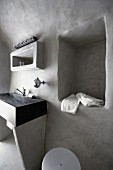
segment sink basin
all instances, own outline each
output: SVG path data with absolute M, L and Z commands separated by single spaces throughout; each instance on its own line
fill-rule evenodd
M 0 96 L 0 100 L 1 100 L 15 107 L 18 107 L 30 104 L 35 103 L 38 101 L 38 102 L 43 100 L 39 98 L 34 99 L 27 97 L 21 95 L 16 93 L 1 93 Z
M 0 115 L 13 125 L 16 126 L 18 126 L 22 124 L 32 120 L 38 117 L 45 115 L 47 111 L 47 102 L 45 100 L 38 98 L 34 99 L 27 97 L 21 95 L 16 93 L 1 93 L 0 96 Z

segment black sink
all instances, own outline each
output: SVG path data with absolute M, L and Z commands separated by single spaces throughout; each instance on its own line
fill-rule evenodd
M 0 115 L 8 121 L 15 126 L 18 126 L 22 124 L 27 122 L 44 115 L 47 113 L 47 102 L 45 100 L 38 98 L 34 99 L 20 95 L 16 93 L 1 93 L 0 96 Z

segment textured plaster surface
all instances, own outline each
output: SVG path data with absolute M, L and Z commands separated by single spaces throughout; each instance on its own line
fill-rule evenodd
M 92 44 L 79 48 L 76 50 L 75 59 L 75 67 L 74 78 L 73 91 L 76 95 L 77 92 L 82 92 L 92 96 L 96 98 L 101 98 L 99 99 L 105 100 L 105 83 L 106 79 L 105 66 L 106 46 L 106 41 L 99 41 L 99 42 Z
M 67 42 L 60 38 L 59 41 L 59 47 L 58 68 L 58 92 L 59 100 L 61 100 L 73 93 L 74 94 L 81 92 L 92 96 L 98 98 L 105 100 L 105 83 L 106 79 L 105 66 L 106 46 L 106 41 L 104 40 L 100 40 L 102 41 L 95 42 L 85 45 L 79 47 L 73 46 L 75 45 L 70 45 L 71 43 L 67 41 Z
M 10 64 L 9 60 L 10 62 L 9 55 L 9 50 L 6 44 L 1 40 L 0 41 L 0 74 L 1 72 L 0 77 L 0 93 L 6 92 L 9 91 L 11 74 L 10 68 Z
M 97 19 L 94 20 L 94 19 L 90 21 L 77 26 L 73 27 L 69 30 L 66 31 L 66 30 L 61 33 L 63 34 L 59 35 L 65 40 L 69 42 L 76 47 L 85 46 L 83 45 L 91 44 L 95 42 L 96 42 L 106 39 L 105 28 L 105 26 L 104 17 Z
M 32 91 L 36 95 L 40 96 L 48 101 L 48 111 L 47 124 L 46 137 L 45 150 L 46 152 L 54 147 L 61 146 L 65 147 L 73 151 L 77 156 L 81 164 L 82 170 L 113 170 L 113 155 L 112 151 L 113 145 L 113 110 L 112 112 L 113 104 L 113 57 L 113 0 L 97 0 L 93 1 L 89 0 L 26 0 L 23 1 L 19 0 L 14 0 L 10 1 L 6 0 L 4 1 L 0 1 L 0 34 L 1 38 L 7 43 L 11 50 L 13 50 L 13 44 L 16 44 L 25 39 L 33 35 L 40 35 L 44 41 L 45 53 L 45 60 L 46 66 L 44 71 L 39 70 L 18 72 L 12 73 L 11 80 L 11 85 L 10 89 L 12 92 L 16 88 L 24 87 Z M 80 107 L 79 111 L 77 115 L 73 115 L 60 112 L 60 102 L 58 98 L 58 52 L 59 44 L 58 35 L 65 31 L 67 31 L 78 25 L 83 25 L 91 21 L 95 21 L 99 18 L 105 16 L 106 32 L 107 36 L 106 43 L 106 89 L 105 93 L 106 101 L 106 108 L 100 109 L 96 108 L 96 109 Z M 33 80 L 38 76 L 42 80 L 44 80 L 48 83 L 38 89 L 33 88 Z
M 12 132 L 6 125 L 6 120 L 4 119 L 0 116 L 0 141 L 2 141 L 7 138 L 9 137 L 9 136 Z
M 73 79 L 75 79 L 74 75 L 75 65 L 76 49 L 74 46 L 70 45 L 70 43 L 66 42 L 61 38 L 59 38 L 59 44 L 58 65 L 58 94 L 59 100 L 61 100 L 66 97 L 73 93 L 73 85 L 75 80 Z
M 29 122 L 17 127 L 13 129 L 16 144 L 17 148 L 19 151 L 20 155 L 22 158 L 23 166 L 25 170 L 35 170 L 35 169 L 39 170 L 41 166 L 42 160 L 44 156 L 44 150 L 45 132 L 46 120 L 46 116 L 42 116 L 44 117 L 41 117 Z
M 10 70 L 9 57 L 9 50 L 6 44 L 1 40 L 0 41 L 0 93 L 7 92 L 9 91 L 10 83 L 11 74 Z M 0 115 L 0 141 L 6 138 L 8 138 L 6 137 L 10 135 L 8 134 L 11 134 L 11 129 L 10 131 L 8 127 L 6 127 L 6 122 Z

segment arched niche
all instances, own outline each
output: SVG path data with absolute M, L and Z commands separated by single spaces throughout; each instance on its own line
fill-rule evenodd
M 59 43 L 58 64 L 58 94 L 60 102 L 63 98 L 64 98 L 73 93 L 75 94 L 79 92 L 82 92 L 97 98 L 105 100 L 105 95 L 106 73 L 105 67 L 106 49 L 106 35 L 104 18 L 100 18 L 100 19 L 88 23 L 81 26 L 78 26 L 70 30 L 67 30 L 62 33 L 59 37 Z

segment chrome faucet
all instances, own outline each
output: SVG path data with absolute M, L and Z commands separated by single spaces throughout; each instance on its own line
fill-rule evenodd
M 23 86 L 23 92 L 17 88 L 16 90 L 20 92 L 20 94 L 21 92 L 24 97 L 26 94 L 26 90 Z

